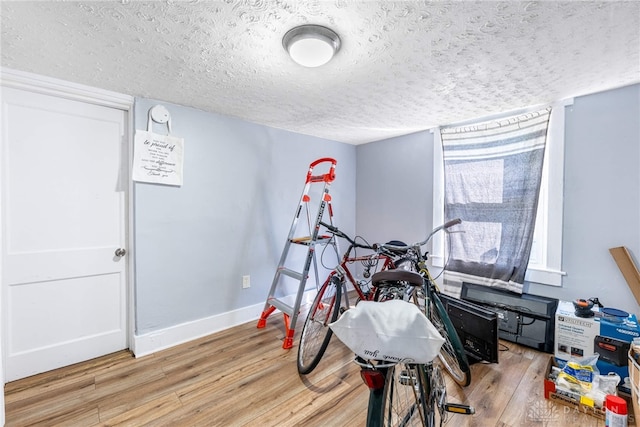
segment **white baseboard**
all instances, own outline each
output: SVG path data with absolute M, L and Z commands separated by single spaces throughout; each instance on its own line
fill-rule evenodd
M 256 328 L 265 303 L 258 304 L 196 320 L 140 335 L 134 335 L 130 348 L 136 358 L 141 357 L 218 332 L 251 321 L 256 321 Z M 308 291 L 303 295 L 302 305 L 309 303 L 315 295 L 315 289 Z M 281 299 L 289 304 L 293 305 L 296 296 L 292 295 Z M 269 318 L 276 316 L 281 312 L 276 310 Z
M 263 303 L 204 318 L 184 323 L 160 330 L 140 335 L 134 335 L 134 343 L 130 346 L 130 350 L 134 353 L 135 357 L 141 357 L 190 341 L 209 335 L 216 332 L 254 320 L 257 320 L 260 316 L 264 307 Z

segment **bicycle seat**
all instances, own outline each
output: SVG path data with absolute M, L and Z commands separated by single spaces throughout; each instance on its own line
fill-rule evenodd
M 403 249 L 389 248 L 387 248 L 388 251 L 396 255 L 402 255 L 406 254 L 409 248 L 405 242 L 397 240 L 391 240 L 386 243 L 386 245 L 390 245 L 395 246 L 404 247 Z
M 378 287 L 382 287 L 395 285 L 398 282 L 406 282 L 413 286 L 423 286 L 423 277 L 418 273 L 406 270 L 385 270 L 375 273 L 372 277 L 372 285 Z

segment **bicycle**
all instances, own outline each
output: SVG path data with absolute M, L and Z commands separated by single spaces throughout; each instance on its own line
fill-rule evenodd
M 357 295 L 357 300 L 369 300 L 374 297 L 374 292 L 369 286 L 369 281 L 357 281 L 348 266 L 359 262 L 364 266 L 363 277 L 368 279 L 374 272 L 393 268 L 393 250 L 375 247 L 366 243 L 358 243 L 336 227 L 320 221 L 320 225 L 324 227 L 336 237 L 344 238 L 350 245 L 338 264 L 330 273 L 325 281 L 321 286 L 311 305 L 304 324 L 299 341 L 297 359 L 298 372 L 303 375 L 308 374 L 315 369 L 324 354 L 332 336 L 332 332 L 328 325 L 332 322 L 336 321 L 340 313 L 350 307 L 349 297 L 347 291 L 347 282 L 351 284 Z M 354 251 L 359 248 L 372 251 L 372 253 L 362 256 L 357 256 Z M 394 244 L 403 245 L 400 241 L 393 241 Z M 340 306 L 343 300 L 345 305 Z
M 376 360 L 367 360 L 357 355 L 354 362 L 361 367 L 361 377 L 370 390 L 366 425 L 370 427 L 387 426 L 412 426 L 416 425 L 434 427 L 439 417 L 441 427 L 448 413 L 453 413 L 470 415 L 476 412 L 471 406 L 447 402 L 446 384 L 440 366 L 432 361 L 425 363 L 418 363 L 405 361 L 391 362 Z M 427 288 L 426 279 L 417 272 L 396 269 L 375 273 L 371 282 L 376 289 L 375 301 L 381 302 L 398 299 L 405 300 L 418 306 L 422 312 L 430 310 L 430 305 L 425 301 L 426 295 L 423 290 Z
M 428 252 L 422 252 L 422 246 L 429 242 L 432 236 L 441 231 L 461 223 L 461 219 L 454 219 L 432 230 L 425 240 L 409 245 L 398 245 L 393 242 L 382 245 L 380 249 L 384 251 L 391 251 L 402 254 L 395 262 L 396 268 L 416 272 L 424 278 L 425 284 L 422 290 L 424 294 L 423 300 L 428 303 L 423 309 L 429 319 L 445 339 L 444 343 L 438 356 L 445 368 L 457 384 L 463 387 L 468 386 L 471 381 L 470 366 L 462 343 L 455 329 L 439 296 L 440 292 L 438 286 L 427 268 Z

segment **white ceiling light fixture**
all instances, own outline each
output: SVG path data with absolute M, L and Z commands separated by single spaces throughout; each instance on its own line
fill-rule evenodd
M 282 43 L 285 49 L 296 63 L 306 67 L 317 67 L 325 64 L 330 61 L 340 48 L 341 42 L 339 36 L 331 29 L 318 25 L 301 25 L 290 30 L 284 35 Z

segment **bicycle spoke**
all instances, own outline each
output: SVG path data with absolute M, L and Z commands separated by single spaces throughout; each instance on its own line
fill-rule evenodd
M 390 427 L 410 426 L 424 426 L 428 412 L 426 404 L 425 388 L 423 386 L 423 376 L 418 372 L 424 368 L 420 365 L 412 365 L 400 364 L 388 369 L 387 380 L 384 393 L 384 405 L 382 425 Z
M 445 411 L 446 397 L 447 399 L 446 388 L 446 384 L 440 366 L 435 366 L 432 372 L 431 381 L 431 395 L 430 400 L 434 408 L 438 410 L 440 416 L 440 420 L 441 424 L 446 421 L 447 415 Z

